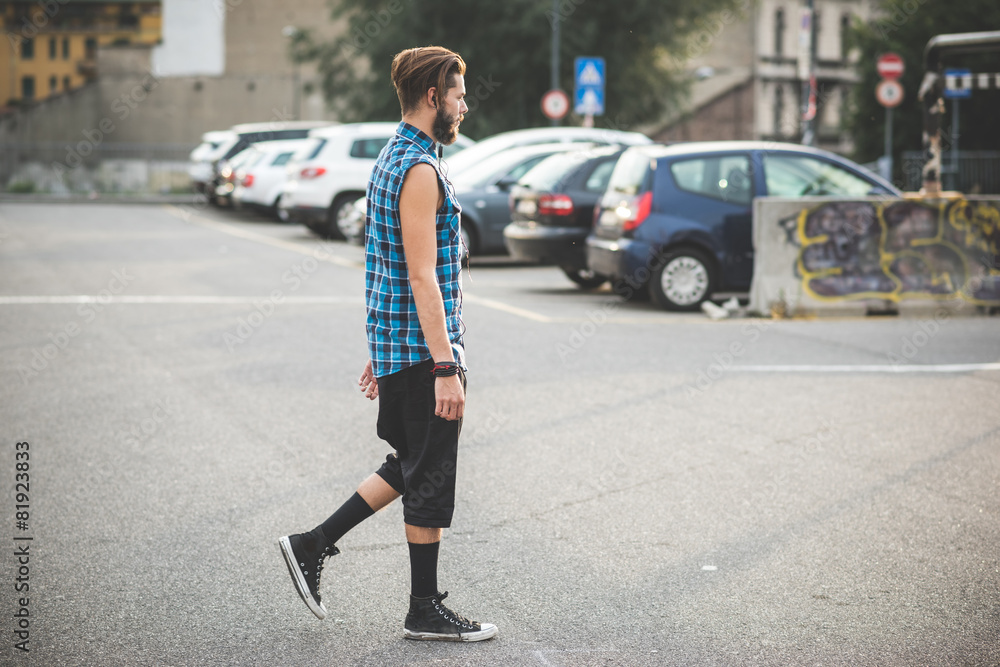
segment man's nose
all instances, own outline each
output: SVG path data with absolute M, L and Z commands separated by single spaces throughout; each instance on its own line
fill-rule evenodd
M 463 100 L 465 99 L 461 100 L 460 113 L 464 114 L 468 112 L 469 108 L 465 100 Z

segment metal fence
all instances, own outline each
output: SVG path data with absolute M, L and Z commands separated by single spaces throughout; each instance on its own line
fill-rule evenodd
M 943 189 L 957 191 L 967 194 L 1000 194 L 1000 151 L 959 151 L 957 158 L 950 152 L 945 152 L 942 157 L 941 184 Z M 925 157 L 923 151 L 905 151 L 902 156 L 902 172 L 904 180 L 903 191 L 918 191 L 922 185 L 922 170 L 925 163 Z
M 187 144 L 153 144 L 103 143 L 85 140 L 74 143 L 64 142 L 0 143 L 0 192 L 65 194 L 80 193 L 121 194 L 164 194 L 190 192 L 188 156 L 195 146 Z

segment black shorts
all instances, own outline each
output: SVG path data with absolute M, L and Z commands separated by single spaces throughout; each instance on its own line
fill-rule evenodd
M 433 360 L 428 360 L 377 380 L 379 392 L 378 435 L 395 450 L 376 473 L 402 496 L 405 523 L 419 527 L 442 528 L 450 526 L 454 510 L 457 452 L 462 420 L 448 421 L 435 415 L 435 379 L 432 374 Z M 463 390 L 466 385 L 465 373 L 459 372 Z

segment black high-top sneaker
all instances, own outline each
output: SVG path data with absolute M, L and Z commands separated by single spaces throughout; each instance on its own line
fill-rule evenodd
M 324 545 L 313 533 L 302 533 L 279 538 L 279 545 L 296 589 L 308 608 L 321 620 L 325 618 L 327 611 L 322 603 L 319 591 L 321 574 L 326 558 L 341 553 L 335 545 Z
M 448 592 L 425 598 L 410 596 L 410 605 L 405 624 L 404 637 L 408 639 L 465 642 L 472 642 L 490 639 L 497 634 L 498 628 L 493 624 L 471 621 L 452 611 L 441 602 L 448 596 Z

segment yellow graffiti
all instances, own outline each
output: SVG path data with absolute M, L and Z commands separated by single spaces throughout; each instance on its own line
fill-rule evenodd
M 811 298 L 825 302 L 876 299 L 898 302 L 905 299 L 961 300 L 978 305 L 1000 305 L 1000 294 L 995 286 L 1000 285 L 1000 213 L 999 202 L 962 200 L 953 201 L 917 202 L 911 201 L 826 203 L 800 211 L 796 219 L 796 237 L 801 247 L 796 263 L 803 289 Z M 839 264 L 820 268 L 810 267 L 811 250 L 815 250 L 816 263 L 835 255 L 837 239 L 851 245 L 855 262 L 852 273 L 845 271 L 847 259 L 837 256 Z M 866 209 L 836 208 L 853 204 L 872 207 L 873 228 L 859 231 L 848 228 L 849 221 L 864 219 L 857 211 Z M 860 261 L 862 237 L 874 239 L 875 223 L 878 227 L 877 261 L 869 250 L 867 265 Z M 840 224 L 836 240 L 829 233 L 816 233 L 809 225 L 829 228 L 831 219 Z M 985 253 L 994 260 L 987 265 L 971 256 Z M 820 293 L 817 288 L 827 292 L 837 290 L 838 294 Z

